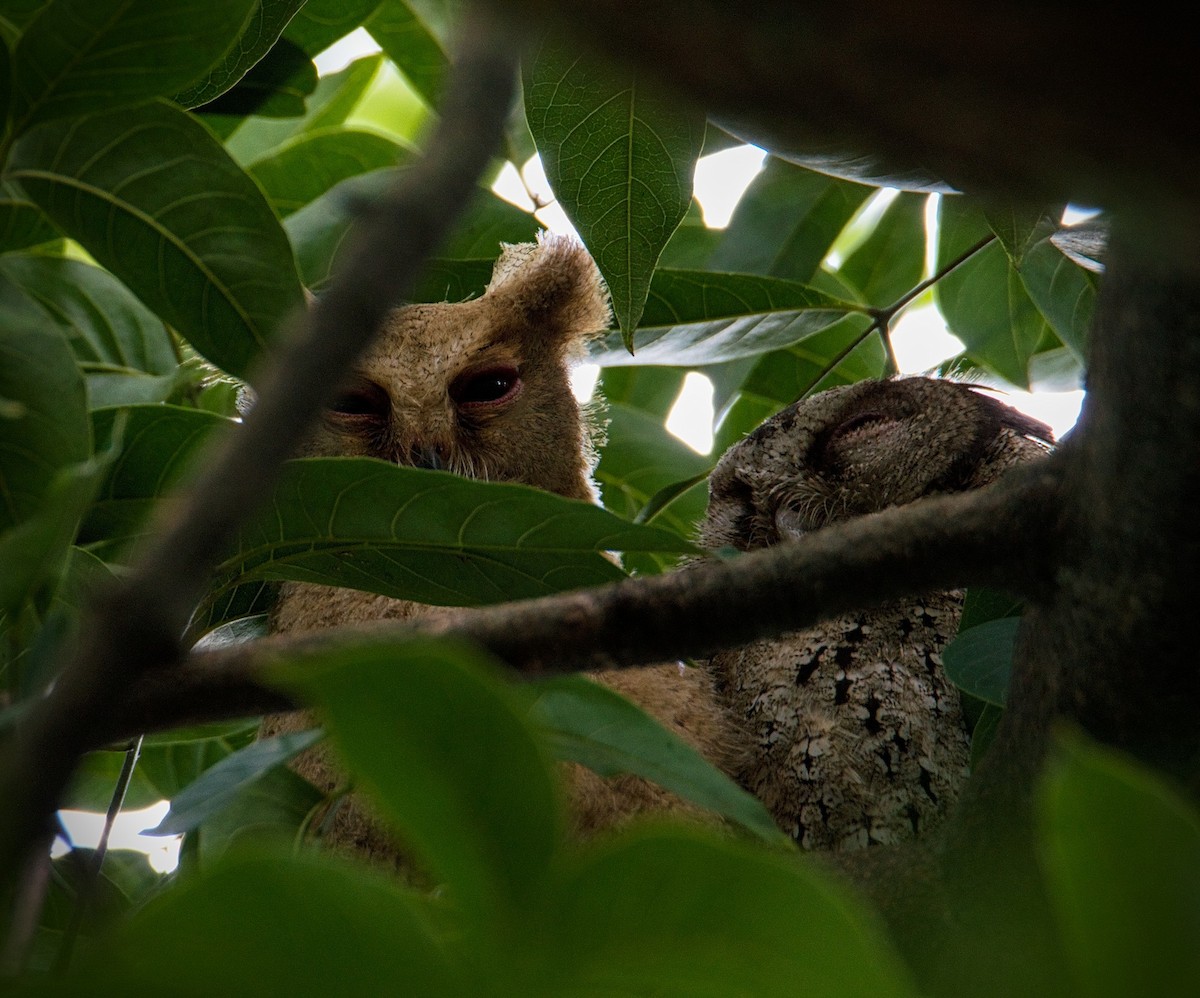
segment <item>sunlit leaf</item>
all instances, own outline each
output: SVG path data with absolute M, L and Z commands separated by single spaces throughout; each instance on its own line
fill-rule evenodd
M 307 131 L 275 150 L 270 155 L 251 164 L 248 171 L 263 188 L 272 206 L 281 217 L 287 216 L 318 198 L 343 179 L 397 165 L 409 151 L 384 136 L 361 130 L 339 128 L 319 131 Z
M 601 366 L 651 364 L 688 367 L 719 363 L 788 347 L 837 322 L 847 314 L 860 311 L 862 307 L 798 283 L 764 276 L 660 269 L 655 275 L 632 355 L 613 333 L 594 349 L 590 359 Z
M 709 263 L 714 270 L 754 273 L 807 282 L 812 278 L 836 238 L 861 205 L 872 192 L 870 188 L 825 176 L 770 156 L 740 200 Z
M 395 0 L 389 3 L 380 5 L 365 23 L 367 29 L 383 50 L 426 102 L 432 106 L 438 105 L 449 62 L 443 38 L 430 21 L 424 4 Z
M 546 172 L 557 198 L 593 255 L 610 291 L 616 319 L 628 345 L 640 324 L 651 275 L 663 249 L 691 204 L 693 171 L 703 143 L 705 117 L 657 93 L 645 81 L 619 77 L 573 54 L 545 46 L 525 65 L 525 111 Z
M 124 0 L 117 4 L 98 4 L 88 0 L 54 0 L 43 7 L 24 32 L 13 56 L 15 133 L 19 133 L 42 121 L 131 105 L 153 97 L 169 95 L 193 82 L 219 61 L 241 35 L 259 7 L 259 0 L 213 0 L 198 7 L 187 0 Z M 124 130 L 112 128 L 111 135 Z
M 302 304 L 303 296 L 290 246 L 261 191 L 232 161 L 203 125 L 164 101 L 40 126 L 13 147 L 9 174 L 50 217 L 208 359 L 231 373 L 243 375 L 276 333 L 282 319 Z
M 1193 804 L 1157 775 L 1121 755 L 1074 735 L 1064 738 L 1039 790 L 1041 855 L 1051 896 L 1065 942 L 1067 955 L 1081 994 L 1123 996 L 1134 994 L 1191 994 L 1200 989 L 1200 950 L 1194 943 L 1200 936 L 1200 818 Z
M 1051 237 L 1038 242 L 1025 255 L 1019 270 L 1025 289 L 1059 338 L 1081 362 L 1085 359 L 1087 336 L 1095 305 L 1098 275 L 1080 265 L 1062 253 Z
M 877 307 L 886 307 L 904 296 L 920 283 L 925 265 L 925 227 L 924 220 L 926 197 L 914 194 L 899 194 L 888 206 L 866 239 L 837 270 L 838 276 L 856 289 L 864 301 Z

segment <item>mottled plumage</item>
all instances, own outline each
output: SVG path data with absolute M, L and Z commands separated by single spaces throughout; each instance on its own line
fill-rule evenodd
M 770 808 L 778 823 L 806 849 L 845 850 L 911 838 L 936 824 L 957 796 L 968 770 L 969 746 L 958 693 L 943 674 L 940 651 L 956 630 L 963 594 L 947 591 L 838 617 L 815 627 L 717 654 L 710 663 L 720 696 L 746 726 L 751 750 L 738 778 Z M 1046 426 L 961 383 L 922 378 L 872 381 L 834 389 L 794 404 L 773 417 L 725 454 L 710 479 L 710 501 L 701 536 L 705 547 L 751 550 L 786 542 L 835 522 L 935 495 L 985 486 L 1011 465 L 1044 455 L 1052 436 Z

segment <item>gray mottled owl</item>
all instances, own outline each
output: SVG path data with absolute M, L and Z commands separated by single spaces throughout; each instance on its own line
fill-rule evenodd
M 710 664 L 720 696 L 746 725 L 752 751 L 738 776 L 803 848 L 840 851 L 907 840 L 934 827 L 957 796 L 968 770 L 969 744 L 958 693 L 943 674 L 940 651 L 955 632 L 962 607 L 962 593 L 936 592 L 839 617 L 821 625 L 715 655 Z M 1044 455 L 1052 438 L 1048 427 L 961 383 L 923 378 L 863 382 L 825 392 L 783 410 L 726 453 L 710 478 L 710 501 L 701 536 L 705 547 L 750 550 L 788 542 L 829 524 L 939 494 L 986 486 L 1009 466 Z

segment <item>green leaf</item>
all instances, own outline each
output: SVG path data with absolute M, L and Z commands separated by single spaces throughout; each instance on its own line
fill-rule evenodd
M 1061 739 L 1058 755 L 1044 777 L 1040 792 L 1041 853 L 1047 883 L 1081 995 L 1192 994 L 1200 990 L 1200 887 L 1200 816 L 1193 805 L 1153 772 L 1110 750 L 1075 735 Z
M 92 256 L 133 290 L 158 316 L 178 330 L 207 359 L 233 374 L 244 375 L 287 315 L 302 305 L 303 295 L 289 244 L 258 186 L 238 168 L 201 123 L 163 101 L 42 126 L 24 137 L 13 150 L 9 174 L 62 230 L 81 243 Z
M 58 238 L 59 234 L 37 207 L 17 193 L 14 186 L 5 181 L 0 181 L 0 254 L 39 245 Z
M 315 993 L 332 995 L 363 992 L 401 973 L 406 994 L 443 995 L 478 993 L 464 983 L 434 933 L 426 906 L 388 880 L 318 857 L 274 852 L 239 855 L 155 898 L 101 946 L 80 955 L 70 973 L 56 980 L 57 993 L 149 994 L 165 989 L 181 998 Z
M 972 587 L 967 591 L 958 628 L 960 633 L 990 621 L 1011 617 L 1020 617 L 1024 607 L 1024 600 L 1003 591 L 984 587 Z
M 868 236 L 837 270 L 838 276 L 853 287 L 867 303 L 877 307 L 888 307 L 920 283 L 925 267 L 925 208 L 927 197 L 903 192 L 890 203 Z
M 234 86 L 197 110 L 215 117 L 209 120 L 220 120 L 220 116 L 256 115 L 260 118 L 298 118 L 306 113 L 306 98 L 314 93 L 317 83 L 316 66 L 298 46 L 280 39 Z
M 319 287 L 328 281 L 336 264 L 337 254 L 357 213 L 364 210 L 389 186 L 396 174 L 394 170 L 377 170 L 344 180 L 320 197 L 288 217 L 283 224 L 295 250 L 306 286 Z M 494 260 L 502 243 L 532 242 L 541 226 L 533 216 L 481 189 L 442 249 L 443 257 Z
M 380 5 L 381 0 L 307 0 L 285 28 L 284 37 L 298 45 L 310 56 L 315 56 L 364 23 L 374 9 Z
M 304 4 L 305 0 L 259 0 L 253 7 L 251 18 L 243 31 L 221 61 L 210 69 L 204 77 L 175 95 L 174 101 L 187 109 L 209 103 L 234 87 L 250 69 L 269 53 L 291 18 Z
M 552 773 L 513 693 L 499 680 L 490 661 L 465 648 L 425 641 L 398 643 L 365 641 L 297 658 L 275 672 L 278 681 L 299 691 L 319 708 L 340 754 L 353 774 L 374 791 L 376 800 L 402 833 L 402 838 L 449 888 L 465 912 L 481 914 L 516 904 L 538 890 L 561 835 L 562 817 Z
M 1019 617 L 1007 617 L 984 623 L 961 632 L 944 648 L 942 655 L 947 676 L 957 687 L 988 703 L 1002 708 L 1006 702 L 1015 640 L 1020 621 Z
M 402 467 L 370 458 L 309 458 L 288 462 L 270 505 L 242 530 L 238 548 L 216 566 L 214 589 L 205 602 L 213 603 L 234 586 L 265 579 L 304 581 L 354 588 L 429 604 L 462 605 L 513 600 L 611 581 L 624 576 L 600 551 L 615 550 L 694 552 L 692 545 L 670 531 L 631 524 L 591 504 L 520 485 L 477 481 L 446 473 Z
M 618 403 L 610 403 L 608 410 L 610 440 L 603 450 L 595 473 L 605 507 L 627 519 L 633 519 L 663 490 L 674 484 L 707 473 L 712 467 L 712 460 L 696 453 L 665 430 L 661 420 Z M 678 498 L 659 515 L 657 523 L 683 537 L 694 537 L 696 524 L 705 511 L 707 487 L 697 483 L 683 498 Z M 628 568 L 645 573 L 661 571 L 676 560 L 651 553 L 626 555 L 624 562 Z
M 775 157 L 770 157 L 740 199 L 709 264 L 713 269 L 769 275 L 807 282 L 814 276 L 838 235 L 873 190 L 869 187 L 836 179 L 786 162 Z
M 530 717 L 558 759 L 580 763 L 605 777 L 632 772 L 732 821 L 768 844 L 791 846 L 791 840 L 781 832 L 761 802 L 731 781 L 690 745 L 612 689 L 580 676 L 565 676 L 540 681 L 531 687 Z
M 629 353 L 614 333 L 599 344 L 589 359 L 603 366 L 650 364 L 687 367 L 702 366 L 765 353 L 791 345 L 829 327 L 849 313 L 861 311 L 863 306 L 836 298 L 803 284 L 764 276 L 693 271 L 658 270 L 653 278 L 635 353 Z
M 557 905 L 550 907 L 541 949 L 553 958 L 559 976 L 549 981 L 545 993 L 565 996 L 648 994 L 686 998 L 725 998 L 730 995 L 777 996 L 915 996 L 905 968 L 881 929 L 855 899 L 811 865 L 788 857 L 691 832 L 650 831 L 628 835 L 586 854 L 558 885 Z
M 547 176 L 561 205 L 589 248 L 610 290 L 614 311 L 627 347 L 641 322 L 650 280 L 660 254 L 691 204 L 693 171 L 701 150 L 705 127 L 704 117 L 660 95 L 641 80 L 614 77 L 600 67 L 564 51 L 543 47 L 524 72 L 525 111 Z
M 1028 362 L 1050 328 L 1031 299 L 999 241 L 983 248 L 935 284 L 935 298 L 951 332 L 962 340 L 973 358 L 1018 387 L 1027 388 L 1029 383 Z M 941 201 L 938 266 L 946 265 L 990 233 L 980 213 L 961 198 L 945 198 Z
M 48 312 L 65 332 L 78 361 L 85 372 L 106 367 L 128 369 L 158 375 L 173 374 L 178 363 L 168 332 L 163 323 L 129 292 L 127 288 L 103 269 L 66 258 L 18 254 L 0 257 L 0 275 L 9 279 Z
M 173 798 L 206 770 L 248 743 L 257 734 L 258 726 L 256 722 L 238 722 L 179 729 L 148 736 L 145 740 L 126 795 L 125 806 L 129 810 L 147 807 Z M 123 751 L 95 751 L 83 757 L 65 797 L 63 807 L 100 811 L 106 810 L 124 760 Z
M 422 4 L 395 0 L 377 8 L 364 25 L 386 54 L 404 75 L 427 105 L 436 107 L 439 103 L 449 61 L 442 39 L 428 20 Z
M 1080 362 L 1085 361 L 1087 339 L 1095 303 L 1099 275 L 1080 266 L 1061 252 L 1048 236 L 1029 249 L 1018 268 L 1025 289 L 1057 336 Z
M 107 440 L 120 413 L 126 421 L 122 447 L 80 530 L 80 543 L 118 545 L 137 536 L 158 499 L 174 487 L 210 433 L 231 425 L 228 419 L 200 410 L 165 405 L 132 406 L 124 410 L 98 410 L 92 417 L 97 440 Z
M 289 215 L 313 201 L 347 178 L 397 165 L 410 151 L 389 139 L 372 132 L 340 128 L 318 131 L 307 131 L 274 150 L 271 155 L 255 161 L 247 169 L 263 189 L 272 206 L 281 217 Z
M 294 732 L 257 740 L 217 762 L 172 799 L 168 812 L 150 834 L 169 835 L 189 832 L 213 815 L 231 804 L 238 794 L 263 777 L 267 771 L 287 762 L 323 737 L 323 732 L 318 729 Z
M 39 122 L 101 110 L 111 111 L 155 97 L 170 95 L 195 80 L 224 56 L 249 23 L 259 5 L 258 0 L 214 0 L 198 6 L 188 0 L 129 0 L 98 4 L 90 0 L 52 0 L 26 28 L 14 53 L 14 132 L 18 134 Z M 121 134 L 122 129 L 114 127 L 109 135 Z
M 0 533 L 37 514 L 43 508 L 48 490 L 60 472 L 87 459 L 92 450 L 83 381 L 64 337 L 51 324 L 41 322 L 41 311 L 16 291 L 0 282 L 0 397 L 6 404 L 0 419 Z

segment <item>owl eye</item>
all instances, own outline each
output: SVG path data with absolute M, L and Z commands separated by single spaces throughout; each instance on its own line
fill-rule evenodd
M 337 417 L 355 421 L 368 420 L 386 420 L 390 414 L 391 406 L 390 399 L 386 391 L 375 382 L 363 381 L 351 386 L 339 393 L 329 407 L 330 413 Z
M 498 367 L 476 372 L 470 372 L 460 376 L 450 385 L 450 394 L 455 403 L 461 407 L 469 409 L 502 405 L 516 398 L 522 389 L 523 385 L 518 369 L 510 367 Z

